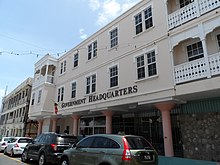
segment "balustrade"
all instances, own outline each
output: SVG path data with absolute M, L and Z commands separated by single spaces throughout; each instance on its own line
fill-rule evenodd
M 195 80 L 207 77 L 206 63 L 205 62 L 204 58 L 181 64 L 174 67 L 175 80 L 176 84 L 182 83 Z M 220 74 L 220 53 L 219 53 L 209 56 L 209 65 L 208 63 L 211 72 L 211 76 L 218 75 Z
M 185 23 L 195 18 L 199 17 L 204 14 L 211 11 L 212 10 L 217 8 L 220 7 L 220 0 L 197 0 L 178 10 L 168 15 L 168 23 L 169 29 L 172 29 Z

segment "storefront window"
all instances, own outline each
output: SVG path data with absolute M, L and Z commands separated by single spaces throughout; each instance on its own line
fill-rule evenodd
M 82 118 L 80 120 L 80 131 L 81 135 L 87 135 L 98 134 L 102 134 L 106 133 L 106 127 L 105 129 L 106 125 L 106 120 L 105 116 L 98 116 L 94 117 Z
M 93 126 L 94 121 L 92 117 L 90 118 L 81 118 L 80 121 L 80 126 Z
M 102 126 L 100 125 L 105 125 L 105 117 L 103 116 L 99 116 L 101 117 L 95 117 L 94 120 L 94 125 L 98 126 L 98 125 Z

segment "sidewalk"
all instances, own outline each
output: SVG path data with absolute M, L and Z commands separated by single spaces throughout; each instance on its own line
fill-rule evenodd
M 159 164 L 157 165 L 220 165 L 219 163 L 210 161 L 197 160 L 189 159 L 181 158 L 173 157 L 169 157 L 159 156 Z

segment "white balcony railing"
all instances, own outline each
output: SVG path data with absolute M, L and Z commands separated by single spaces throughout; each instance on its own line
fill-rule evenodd
M 48 82 L 52 84 L 54 83 L 54 76 L 48 75 L 47 77 L 47 81 L 45 82 Z
M 169 29 L 171 29 L 189 21 L 197 17 L 199 17 L 204 14 L 216 8 L 220 7 L 220 1 L 218 0 L 195 0 L 195 1 L 184 7 L 168 15 L 168 23 Z
M 182 83 L 199 79 L 207 77 L 206 63 L 205 62 L 204 58 L 197 60 L 181 64 L 174 67 L 175 81 L 176 84 Z M 220 74 L 220 53 L 219 53 L 217 54 L 216 54 L 209 56 L 209 67 L 211 75 L 211 76 L 218 75 Z
M 219 54 L 215 54 L 209 57 L 209 63 L 211 75 L 214 75 L 212 76 L 220 74 L 220 54 L 218 53 Z
M 47 76 L 43 76 L 35 78 L 33 83 L 33 87 L 36 87 L 41 85 L 45 83 L 55 84 L 54 83 L 54 76 L 48 75 Z

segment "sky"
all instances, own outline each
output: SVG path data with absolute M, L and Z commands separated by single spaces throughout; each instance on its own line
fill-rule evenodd
M 139 2 L 141 0 L 0 0 L 0 104 L 2 101 L 2 97 L 8 94 L 29 77 L 34 77 L 34 64 L 41 58 L 48 53 L 56 57 L 59 57 L 72 48 L 76 46 L 81 42 L 106 25 L 118 16 Z

